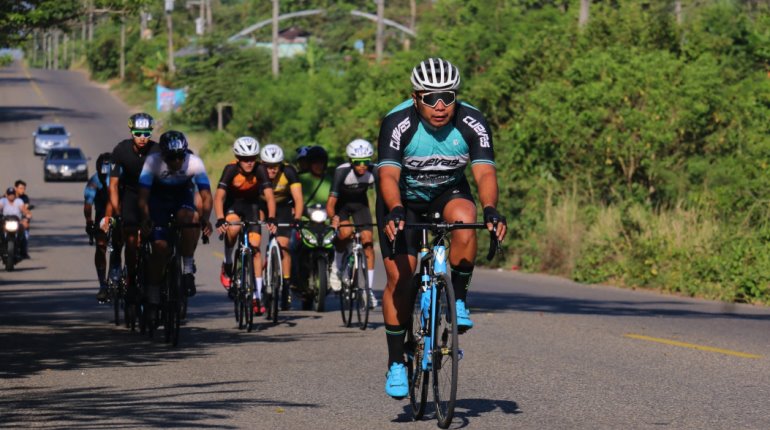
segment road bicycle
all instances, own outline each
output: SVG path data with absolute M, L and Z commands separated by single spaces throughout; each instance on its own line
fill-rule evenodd
M 340 293 L 340 307 L 343 324 L 347 327 L 351 327 L 355 308 L 356 319 L 360 329 L 365 330 L 368 324 L 370 306 L 370 299 L 372 295 L 372 287 L 369 283 L 367 272 L 367 262 L 361 241 L 360 228 L 376 226 L 373 224 L 344 224 L 339 228 L 354 228 L 353 236 L 343 256 L 344 265 L 341 272 L 342 289 Z
M 447 270 L 448 249 L 446 245 L 448 232 L 459 229 L 486 229 L 486 223 L 453 223 L 436 222 L 432 223 L 410 223 L 405 225 L 406 229 L 420 230 L 421 234 L 419 260 L 415 280 L 418 285 L 415 289 L 415 304 L 411 319 L 411 326 L 407 331 L 405 346 L 409 384 L 409 394 L 414 420 L 422 419 L 427 399 L 429 382 L 432 374 L 432 387 L 437 420 L 439 427 L 446 428 L 450 425 L 454 414 L 458 380 L 458 365 L 463 356 L 463 351 L 459 348 L 455 303 L 455 295 L 450 276 Z M 496 222 L 495 228 L 491 235 L 489 252 L 486 259 L 491 260 L 501 247 L 496 237 Z M 428 240 L 428 231 L 432 231 L 434 235 L 432 246 Z
M 115 252 L 113 241 L 113 235 L 116 227 L 114 221 L 110 223 L 106 236 L 106 252 L 105 259 L 108 263 L 108 270 L 106 282 L 107 292 L 107 298 L 106 303 L 112 303 L 114 312 L 114 322 L 116 326 L 120 326 L 120 310 L 123 310 L 127 325 L 128 325 L 128 318 L 127 314 L 128 310 L 125 299 L 126 283 L 126 273 L 124 268 L 122 269 L 112 270 L 116 267 L 115 262 L 118 258 Z
M 181 323 L 186 317 L 188 301 L 187 293 L 183 285 L 183 259 L 181 252 L 182 231 L 186 228 L 201 228 L 201 223 L 178 223 L 173 214 L 167 226 L 168 248 L 168 257 L 164 267 L 164 281 L 161 285 L 159 304 L 146 303 L 144 308 L 145 324 L 149 331 L 149 336 L 153 337 L 154 330 L 162 323 L 164 327 L 165 342 L 178 346 Z M 203 234 L 202 239 L 203 244 L 208 244 L 208 237 Z
M 236 222 L 226 222 L 225 226 L 242 226 L 236 240 L 236 249 L 232 273 L 233 274 L 229 293 L 234 302 L 234 309 L 235 319 L 239 329 L 245 329 L 250 333 L 253 328 L 255 308 L 260 309 L 262 305 L 262 292 L 256 290 L 256 283 L 253 265 L 253 251 L 248 239 L 249 228 L 253 226 L 261 226 L 261 221 L 240 221 Z M 220 235 L 221 240 L 225 235 Z
M 276 235 L 270 232 L 269 239 L 266 249 L 266 258 L 263 267 L 263 273 L 265 296 L 267 305 L 267 318 L 274 324 L 278 324 L 278 317 L 282 299 L 284 295 L 290 294 L 283 282 L 283 265 L 281 249 L 277 239 Z M 297 227 L 297 223 L 275 223 L 276 227 L 281 228 L 293 228 Z

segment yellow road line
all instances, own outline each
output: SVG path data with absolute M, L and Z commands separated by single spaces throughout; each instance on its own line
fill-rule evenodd
M 641 340 L 659 343 L 686 348 L 723 354 L 745 358 L 758 359 L 763 357 L 760 355 L 753 354 L 730 350 L 682 342 L 668 339 L 657 338 L 638 334 L 629 333 L 624 335 L 624 337 Z
M 212 254 L 217 257 L 220 258 L 224 258 L 224 254 L 220 252 L 213 252 Z
M 25 75 L 29 81 L 33 89 L 38 95 L 46 107 L 51 107 L 40 88 L 34 80 L 29 72 L 28 68 L 24 64 L 23 68 Z M 53 116 L 54 122 L 60 122 L 58 117 L 55 113 Z

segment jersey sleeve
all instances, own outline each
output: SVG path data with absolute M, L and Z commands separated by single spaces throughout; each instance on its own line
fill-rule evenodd
M 338 197 L 346 176 L 349 172 L 345 165 L 336 167 L 330 191 L 330 196 Z
M 469 105 L 463 103 L 458 114 L 458 127 L 467 143 L 469 152 L 469 157 L 472 165 L 477 164 L 486 164 L 495 165 L 491 130 L 481 112 Z
M 93 205 L 98 191 L 100 187 L 100 184 L 95 173 L 89 180 L 84 189 L 84 201 L 86 204 Z
M 416 122 L 416 118 L 412 118 L 411 112 L 412 108 L 408 107 L 403 109 L 389 113 L 383 120 L 378 137 L 378 166 L 392 166 L 402 168 L 402 163 L 404 148 L 414 134 L 417 126 Z
M 111 155 L 112 165 L 111 163 L 110 177 L 119 178 L 122 171 L 122 161 L 120 157 L 120 151 L 119 149 L 120 145 L 117 145 L 113 150 Z
M 236 174 L 237 169 L 235 165 L 231 164 L 227 164 L 224 168 L 218 184 L 217 188 L 227 190 L 232 182 Z
M 142 188 L 146 188 L 148 189 L 152 187 L 155 177 L 155 165 L 159 159 L 153 156 L 149 156 L 145 161 L 139 177 L 139 186 Z
M 290 187 L 296 185 L 301 185 L 299 181 L 299 176 L 295 168 L 290 165 L 286 165 L 284 169 L 284 173 Z
M 211 190 L 211 186 L 203 161 L 198 157 L 194 155 L 190 155 L 192 158 L 193 164 L 194 166 L 192 179 L 199 191 L 206 190 Z
M 262 164 L 256 167 L 255 175 L 259 184 L 259 192 L 261 193 L 263 189 L 269 188 L 273 189 L 273 184 L 270 180 L 267 171 L 266 167 Z

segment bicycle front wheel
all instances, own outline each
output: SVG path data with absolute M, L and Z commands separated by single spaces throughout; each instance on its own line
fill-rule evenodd
M 424 355 L 423 327 L 421 321 L 420 295 L 418 286 L 414 284 L 415 292 L 415 302 L 411 318 L 411 323 L 408 328 L 405 349 L 407 360 L 407 366 L 409 386 L 410 403 L 412 408 L 413 420 L 420 420 L 424 414 L 427 397 L 430 372 L 422 369 L 422 362 Z
M 358 256 L 358 266 L 355 270 L 354 277 L 354 296 L 356 300 L 356 309 L 357 319 L 361 330 L 365 330 L 368 324 L 371 292 L 366 269 L 366 258 L 362 251 Z
M 453 418 L 456 399 L 459 361 L 459 345 L 454 292 L 450 277 L 445 274 L 438 277 L 436 288 L 438 288 L 435 305 L 435 315 L 433 332 L 434 346 L 432 353 L 433 363 L 433 387 L 437 418 L 439 427 L 448 428 Z
M 242 322 L 240 328 L 244 328 L 249 332 L 251 332 L 253 328 L 254 313 L 253 298 L 256 284 L 253 266 L 253 261 L 250 254 L 244 259 L 242 275 L 242 284 L 241 288 L 242 294 L 239 294 L 240 298 Z
M 271 246 L 268 257 L 268 275 L 269 289 L 272 295 L 269 305 L 270 307 L 270 318 L 274 325 L 278 323 L 278 316 L 282 294 L 282 283 L 283 279 L 281 263 L 280 249 L 276 246 Z
M 342 260 L 346 262 L 342 272 L 342 289 L 340 293 L 340 308 L 343 324 L 346 327 L 350 327 L 352 323 L 352 318 L 353 304 L 355 300 L 355 293 L 356 289 L 354 283 L 354 267 L 349 258 L 345 257 Z

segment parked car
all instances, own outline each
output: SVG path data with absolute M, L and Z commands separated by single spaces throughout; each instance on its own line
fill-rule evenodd
M 33 134 L 34 155 L 46 155 L 50 149 L 55 148 L 70 147 L 70 133 L 66 131 L 65 127 L 60 124 L 41 124 Z
M 53 148 L 48 153 L 44 161 L 44 179 L 46 182 L 54 180 L 64 180 L 87 181 L 89 177 L 88 174 L 88 160 L 80 148 Z

